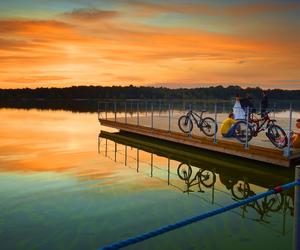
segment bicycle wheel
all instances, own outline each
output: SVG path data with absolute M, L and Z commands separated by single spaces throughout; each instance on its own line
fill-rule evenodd
M 252 138 L 253 136 L 253 132 L 252 128 L 250 124 L 248 124 L 248 130 L 247 127 L 247 122 L 245 121 L 238 121 L 235 125 L 235 136 L 240 142 L 245 143 L 248 139 L 248 143 Z
M 267 209 L 273 212 L 279 211 L 283 205 L 284 199 L 283 200 L 283 195 L 280 193 L 276 193 L 278 194 L 273 194 L 267 197 L 265 197 L 265 202 L 267 205 Z
M 215 120 L 210 117 L 207 117 L 203 119 L 200 127 L 201 131 L 207 136 L 214 136 L 218 129 L 217 122 L 216 124 Z
M 201 170 L 198 176 L 201 183 L 202 184 L 206 187 L 208 188 L 213 186 L 214 185 L 216 181 L 216 177 L 215 173 L 212 172 L 207 170 Z
M 177 173 L 180 179 L 185 180 L 189 180 L 192 174 L 192 169 L 190 165 L 183 163 L 181 163 L 178 167 L 177 169 Z
M 240 180 L 238 182 L 231 187 L 231 192 L 234 197 L 239 200 L 242 200 L 250 196 L 250 187 L 248 183 Z
M 189 116 L 183 115 L 185 116 L 181 116 L 178 120 L 178 125 L 181 131 L 185 133 L 187 133 L 191 132 L 193 128 L 193 123 Z
M 287 143 L 287 136 L 284 130 L 279 126 L 275 124 L 274 124 L 269 127 L 267 132 L 266 134 L 269 139 L 275 147 L 282 149 L 282 148 L 286 147 Z

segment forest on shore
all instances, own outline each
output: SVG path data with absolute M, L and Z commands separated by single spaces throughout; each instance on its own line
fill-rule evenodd
M 28 88 L 18 89 L 0 89 L 0 100 L 13 99 L 18 99 L 22 98 L 27 99 L 102 99 L 190 99 L 198 99 L 207 100 L 212 99 L 225 100 L 229 100 L 233 98 L 238 94 L 242 96 L 249 92 L 253 99 L 260 99 L 262 94 L 263 89 L 258 87 L 254 88 L 242 88 L 239 86 L 231 86 L 225 87 L 221 86 L 190 88 L 178 88 L 174 89 L 163 87 L 157 87 L 135 86 L 129 85 L 131 86 L 114 86 L 110 87 L 100 86 L 76 86 L 61 88 L 38 88 L 32 89 Z M 278 100 L 297 100 L 300 96 L 300 90 L 267 89 L 269 99 Z

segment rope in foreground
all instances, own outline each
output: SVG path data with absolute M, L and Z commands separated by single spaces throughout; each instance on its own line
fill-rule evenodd
M 174 230 L 185 226 L 202 220 L 225 212 L 230 210 L 244 205 L 251 202 L 265 197 L 269 195 L 275 194 L 291 188 L 297 185 L 300 185 L 300 181 L 295 181 L 281 186 L 275 187 L 275 188 L 260 194 L 255 195 L 238 202 L 229 205 L 215 210 L 186 219 L 173 224 L 168 225 L 133 237 L 102 247 L 97 250 L 113 250 L 122 248 L 131 245 L 135 244 L 154 237 Z

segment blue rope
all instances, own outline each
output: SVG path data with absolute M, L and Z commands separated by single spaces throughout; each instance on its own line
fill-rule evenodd
M 295 181 L 275 188 L 263 193 L 255 195 L 243 200 L 221 208 L 202 214 L 177 222 L 178 223 L 168 225 L 152 231 L 141 234 L 137 236 L 131 237 L 125 240 L 120 241 L 103 247 L 97 250 L 113 250 L 122 248 L 154 237 L 176 229 L 183 227 L 192 223 L 197 222 L 206 218 L 214 216 L 244 205 L 246 204 L 276 193 L 286 190 L 300 184 L 300 181 Z

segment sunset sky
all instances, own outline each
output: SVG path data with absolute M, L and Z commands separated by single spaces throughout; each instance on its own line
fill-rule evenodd
M 166 1 L 150 0 L 135 1 L 123 0 L 10 0 L 0 2 L 0 88 L 47 87 L 61 87 L 75 85 L 144 85 L 178 87 L 188 87 L 217 85 L 221 84 L 225 85 L 258 86 L 265 88 L 277 88 L 300 89 L 300 0 L 275 0 L 269 1 L 263 0 L 251 1 L 223 0 L 213 1 L 187 0 L 183 1 L 175 0 Z

